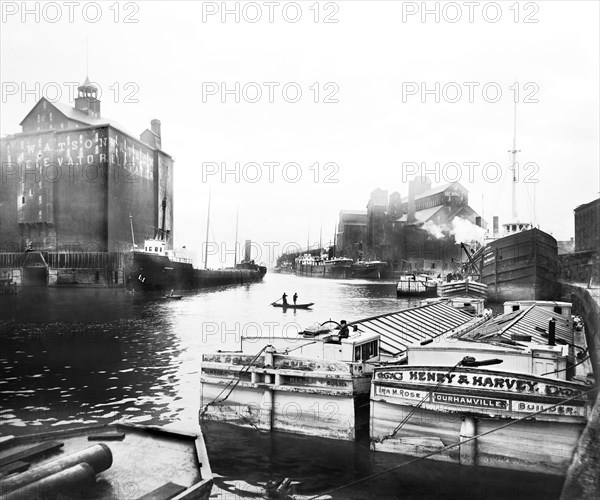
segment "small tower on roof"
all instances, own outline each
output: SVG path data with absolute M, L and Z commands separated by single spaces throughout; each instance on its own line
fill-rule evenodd
M 85 113 L 94 118 L 100 118 L 100 101 L 98 98 L 98 88 L 90 82 L 88 76 L 86 76 L 84 83 L 78 87 L 78 95 L 75 101 L 75 108 Z

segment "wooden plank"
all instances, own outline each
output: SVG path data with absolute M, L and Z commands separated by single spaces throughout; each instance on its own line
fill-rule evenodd
M 21 461 L 17 461 L 10 464 L 4 466 L 0 468 L 0 477 L 4 477 L 10 474 L 26 471 L 30 467 L 29 463 Z
M 168 500 L 172 498 L 186 490 L 186 487 L 170 482 L 168 482 L 160 487 L 138 498 L 138 500 Z
M 125 433 L 106 432 L 104 433 L 100 433 L 88 435 L 88 441 L 122 441 L 125 437 Z
M 31 447 L 9 455 L 0 458 L 0 467 L 18 461 L 27 460 L 42 454 L 59 449 L 65 443 L 53 441 Z

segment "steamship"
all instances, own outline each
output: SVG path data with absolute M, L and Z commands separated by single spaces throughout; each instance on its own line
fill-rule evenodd
M 469 273 L 478 277 L 481 283 L 488 285 L 488 297 L 490 301 L 500 302 L 514 300 L 554 300 L 558 291 L 558 251 L 556 239 L 527 222 L 519 222 L 516 205 L 517 170 L 518 166 L 516 159 L 517 152 L 516 145 L 516 103 L 515 105 L 513 146 L 511 150 L 512 162 L 510 169 L 512 173 L 512 213 L 513 221 L 503 225 L 504 233 L 502 237 L 494 239 L 477 251 L 469 260 Z M 494 232 L 496 232 L 497 223 L 495 219 L 494 224 Z
M 126 268 L 126 285 L 128 289 L 138 291 L 157 291 L 180 290 L 238 284 L 245 284 L 260 281 L 266 273 L 266 267 L 257 265 L 251 260 L 246 260 L 232 268 L 218 270 L 200 269 L 193 267 L 192 259 L 184 257 L 176 250 L 166 250 L 166 244 L 165 239 L 145 239 L 144 249 L 132 249 Z
M 145 240 L 143 249 L 137 248 L 135 243 L 125 263 L 125 282 L 128 289 L 135 291 L 161 291 L 195 289 L 199 288 L 251 283 L 261 281 L 267 271 L 266 266 L 257 265 L 251 258 L 251 247 L 248 240 L 245 246 L 245 260 L 231 268 L 216 270 L 207 269 L 205 259 L 205 270 L 194 267 L 190 253 L 184 250 L 170 250 L 166 248 L 167 233 L 164 229 L 165 225 L 166 200 L 163 199 L 162 229 L 155 238 Z M 133 239 L 133 220 L 130 214 L 131 230 Z
M 558 283 L 558 252 L 556 240 L 550 235 L 528 223 L 509 223 L 503 225 L 506 235 L 491 241 L 471 256 L 471 264 L 474 274 L 478 275 L 481 283 L 488 285 L 488 298 L 493 301 L 500 302 L 511 300 L 551 300 L 556 298 Z
M 353 265 L 352 259 L 348 258 L 328 258 L 328 254 L 324 253 L 320 257 L 316 257 L 309 254 L 302 255 L 295 260 L 296 267 L 295 268 L 296 274 L 300 276 L 334 278 L 342 279 L 351 277 L 351 269 Z

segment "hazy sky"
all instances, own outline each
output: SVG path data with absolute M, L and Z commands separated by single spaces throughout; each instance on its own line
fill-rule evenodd
M 594 1 L 470 2 L 226 2 L 231 12 L 223 18 L 223 2 L 107 2 L 29 2 L 31 13 L 24 15 L 21 2 L 3 2 L 1 31 L 2 135 L 20 131 L 19 123 L 46 88 L 46 96 L 69 103 L 69 82 L 81 82 L 86 74 L 86 47 L 89 43 L 89 76 L 102 90 L 102 112 L 138 136 L 154 117 L 162 121 L 163 149 L 175 158 L 175 243 L 200 249 L 204 240 L 208 192 L 212 191 L 211 240 L 233 248 L 236 212 L 239 207 L 239 235 L 278 250 L 287 242 L 317 242 L 321 226 L 324 241 L 331 239 L 340 209 L 364 209 L 375 187 L 407 194 L 405 181 L 416 168 L 427 170 L 435 185 L 458 179 L 470 192 L 470 205 L 489 221 L 495 213 L 505 222 L 510 218 L 511 194 L 508 170 L 513 133 L 513 102 L 518 88 L 517 137 L 518 160 L 524 168 L 518 188 L 519 219 L 532 221 L 535 196 L 535 222 L 561 240 L 573 236 L 573 208 L 599 196 L 599 3 Z M 266 250 L 258 260 L 268 261 Z

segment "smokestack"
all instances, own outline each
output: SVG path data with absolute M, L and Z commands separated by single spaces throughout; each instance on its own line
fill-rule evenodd
M 496 237 L 498 236 L 499 228 L 499 217 L 497 216 L 493 216 L 493 236 Z
M 482 220 L 480 216 L 477 216 L 475 219 L 475 224 L 480 227 L 481 227 L 481 220 Z
M 247 263 L 248 262 L 251 260 L 251 240 L 245 240 L 244 251 L 244 259 Z
M 408 186 L 408 208 L 407 223 L 412 223 L 416 221 L 415 210 L 416 210 L 415 195 L 415 181 L 410 179 Z
M 550 346 L 554 346 L 556 345 L 555 340 L 556 337 L 555 332 L 556 319 L 552 319 L 549 321 L 548 330 L 548 345 Z
M 151 122 L 151 130 L 156 136 L 160 138 L 161 136 L 161 124 L 160 120 L 156 119 L 152 119 Z

